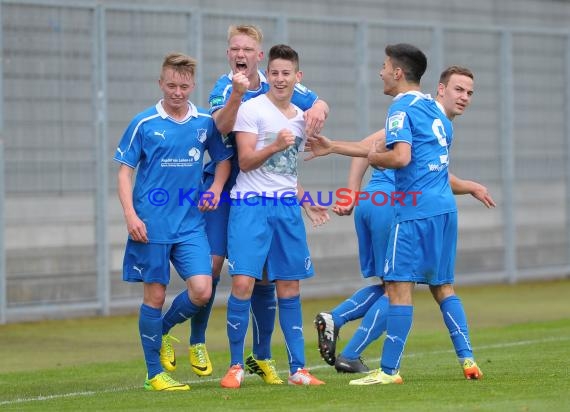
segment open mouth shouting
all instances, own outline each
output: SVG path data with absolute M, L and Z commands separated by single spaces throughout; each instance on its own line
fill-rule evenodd
M 246 72 L 248 67 L 246 62 L 236 62 L 236 70 L 239 72 L 245 73 Z

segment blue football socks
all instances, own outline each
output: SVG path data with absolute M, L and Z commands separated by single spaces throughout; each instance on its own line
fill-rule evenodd
M 304 368 L 305 364 L 304 341 L 302 326 L 302 312 L 300 296 L 289 298 L 278 298 L 279 314 L 279 322 L 284 335 L 288 355 L 291 375 L 296 373 L 298 368 Z
M 276 307 L 277 303 L 275 293 L 275 284 L 270 284 L 266 285 L 257 283 L 254 286 L 251 298 L 252 325 L 253 345 L 253 354 L 255 358 L 263 360 L 271 358 L 271 339 L 275 325 Z
M 394 375 L 398 372 L 406 341 L 412 326 L 413 314 L 413 306 L 409 305 L 390 305 L 388 311 L 387 327 L 386 336 L 384 343 L 381 360 L 381 370 L 390 375 Z
M 139 331 L 145 360 L 147 368 L 148 379 L 151 379 L 155 376 L 163 371 L 160 361 L 160 357 L 159 353 L 162 342 L 162 326 L 161 309 L 153 308 L 145 304 L 142 304 L 139 312 Z
M 200 307 L 191 302 L 187 289 L 185 289 L 175 297 L 170 307 L 163 317 L 162 330 L 162 335 L 167 334 L 174 325 L 181 323 L 189 319 L 199 311 Z
M 389 303 L 389 299 L 387 295 L 383 295 L 378 299 L 365 315 L 360 325 L 340 354 L 347 359 L 358 359 L 367 346 L 379 338 L 386 329 Z
M 466 315 L 461 301 L 458 296 L 452 295 L 443 300 L 440 305 L 440 309 L 442 313 L 445 324 L 447 326 L 456 354 L 460 361 L 466 358 L 474 358 L 470 341 Z
M 348 322 L 353 320 L 362 318 L 370 308 L 384 293 L 384 288 L 379 285 L 370 285 L 357 290 L 353 295 L 342 302 L 330 312 L 336 327 L 341 327 Z
M 228 299 L 227 308 L 227 331 L 230 347 L 230 366 L 238 364 L 243 367 L 244 363 L 244 344 L 249 322 L 250 299 L 242 300 L 230 295 Z

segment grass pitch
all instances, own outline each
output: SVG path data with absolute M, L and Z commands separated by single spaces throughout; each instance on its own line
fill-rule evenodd
M 247 376 L 241 390 L 220 389 L 219 381 L 227 369 L 229 359 L 225 329 L 225 307 L 215 308 L 208 331 L 208 346 L 214 366 L 214 375 L 208 378 L 198 378 L 191 373 L 187 358 L 188 325 L 179 325 L 171 332 L 183 342 L 176 345 L 179 367 L 173 375 L 176 379 L 189 382 L 193 388 L 189 392 L 157 393 L 144 391 L 145 368 L 138 337 L 136 315 L 16 324 L 0 326 L 0 410 L 5 411 L 44 411 L 163 410 L 174 411 L 180 410 L 225 411 L 229 410 L 268 411 L 295 410 L 360 411 L 377 410 L 400 411 L 517 411 L 570 410 L 570 280 L 512 285 L 495 285 L 457 288 L 468 315 L 476 358 L 485 375 L 482 381 L 466 381 L 457 362 L 439 311 L 426 289 L 416 291 L 414 324 L 402 363 L 403 385 L 356 387 L 347 384 L 359 375 L 338 374 L 319 358 L 312 321 L 317 312 L 334 307 L 342 298 L 303 301 L 307 365 L 317 377 L 328 382 L 323 387 L 268 386 L 255 376 Z M 274 340 L 273 354 L 283 378 L 288 374 L 282 335 L 277 325 Z M 365 352 L 366 363 L 373 368 L 378 367 L 382 338 Z M 339 349 L 343 347 L 358 324 L 354 322 L 342 328 Z

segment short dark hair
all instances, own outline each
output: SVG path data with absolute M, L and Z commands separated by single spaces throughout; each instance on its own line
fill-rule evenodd
M 404 43 L 400 43 L 398 44 L 390 45 L 386 46 L 385 51 L 386 55 L 391 59 L 394 68 L 398 67 L 402 69 L 405 75 L 406 81 L 419 84 L 421 79 L 427 68 L 427 59 L 424 53 L 418 48 L 410 44 Z
M 465 67 L 456 65 L 452 65 L 443 70 L 441 74 L 439 79 L 439 83 L 446 85 L 448 84 L 450 78 L 453 74 L 457 74 L 466 76 L 474 80 L 474 76 L 471 70 Z
M 271 47 L 269 51 L 268 62 L 268 67 L 271 62 L 276 59 L 281 59 L 290 61 L 294 63 L 296 70 L 300 69 L 299 68 L 299 58 L 298 54 L 294 49 L 287 45 L 283 44 L 279 44 Z

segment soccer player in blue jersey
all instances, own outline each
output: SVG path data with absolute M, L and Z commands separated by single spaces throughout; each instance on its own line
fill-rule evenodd
M 270 87 L 268 92 L 244 102 L 240 107 L 234 127 L 240 170 L 230 194 L 235 203 L 231 206 L 228 233 L 228 256 L 229 272 L 232 277 L 232 287 L 227 306 L 227 328 L 230 347 L 230 368 L 221 381 L 221 386 L 225 388 L 240 388 L 244 378 L 244 343 L 249 321 L 252 294 L 256 280 L 261 280 L 266 267 L 268 280 L 275 283 L 279 313 L 279 322 L 285 338 L 290 368 L 288 383 L 294 385 L 320 385 L 324 383 L 311 375 L 305 367 L 304 344 L 300 295 L 300 280 L 312 277 L 314 273 L 307 244 L 304 225 L 297 199 L 297 158 L 305 143 L 305 124 L 303 111 L 290 102 L 296 85 L 302 79 L 297 52 L 285 45 L 276 45 L 271 48 L 268 61 L 267 78 Z
M 210 114 L 190 102 L 188 98 L 195 86 L 194 79 L 196 60 L 182 54 L 173 53 L 166 56 L 163 62 L 159 82 L 163 97 L 157 104 L 136 115 L 130 123 L 119 143 L 113 159 L 120 163 L 118 174 L 118 194 L 123 209 L 129 237 L 126 245 L 123 266 L 123 280 L 130 282 L 143 282 L 143 300 L 139 316 L 139 331 L 147 369 L 147 378 L 144 385 L 145 389 L 160 391 L 189 390 L 189 385 L 175 381 L 162 367 L 162 358 L 169 355 L 161 352 L 161 344 L 166 338 L 171 327 L 193 316 L 209 301 L 212 286 L 210 255 L 202 210 L 215 209 L 230 169 L 229 159 L 234 151 L 225 147 Z M 199 193 L 205 149 L 218 163 L 216 177 L 210 188 L 211 202 L 200 206 Z M 163 315 L 162 310 L 170 278 L 170 262 L 188 287 L 175 297 L 169 310 Z M 137 170 L 134 188 L 132 182 L 135 169 Z
M 231 25 L 228 30 L 228 42 L 227 57 L 231 71 L 221 76 L 213 87 L 209 97 L 210 111 L 227 144 L 235 146 L 235 137 L 232 132 L 240 104 L 268 91 L 269 84 L 259 65 L 263 58 L 261 29 L 252 25 Z M 235 179 L 239 171 L 237 157 L 233 158 L 231 175 L 224 188 L 224 197 L 216 210 L 206 214 L 206 226 L 212 254 L 213 292 L 209 302 L 191 322 L 189 357 L 192 368 L 196 374 L 204 376 L 212 373 L 212 367 L 205 345 L 205 334 L 211 309 L 224 260 L 227 254 L 227 228 L 230 205 L 228 193 L 235 183 Z M 251 309 L 253 321 L 253 349 L 246 362 L 248 372 L 258 374 L 267 384 L 279 384 L 283 383 L 276 371 L 271 354 L 271 337 L 274 329 L 276 308 L 275 285 L 264 280 L 256 282 L 253 291 Z M 322 128 L 329 111 L 327 104 L 313 92 L 300 84 L 295 84 L 292 100 L 294 104 L 303 110 L 308 134 L 318 133 Z M 305 203 L 302 205 L 314 225 L 320 225 L 329 219 L 325 211 Z M 204 172 L 204 185 L 210 186 L 217 163 L 213 161 L 206 165 Z
M 386 296 L 378 296 L 382 288 L 377 285 L 362 288 L 329 312 L 322 312 L 317 315 L 315 322 L 318 331 L 319 347 L 324 360 L 343 372 L 365 372 L 369 369 L 362 361 L 360 356 L 365 348 L 385 331 L 388 304 Z M 332 209 L 339 215 L 349 215 L 355 208 L 355 223 L 359 245 L 359 254 L 362 274 L 365 278 L 373 275 L 382 277 L 385 252 L 387 245 L 393 211 L 393 206 L 389 203 L 380 205 L 385 198 L 385 194 L 378 200 L 374 200 L 374 193 L 387 194 L 394 192 L 394 171 L 389 169 L 375 169 L 367 186 L 364 190 L 368 196 L 359 195 L 358 205 L 355 206 L 356 193 L 360 191 L 361 182 L 369 161 L 363 158 L 354 158 L 350 170 L 348 188 L 353 190 L 351 202 L 341 206 L 337 205 Z M 450 66 L 443 71 L 440 76 L 436 99 L 450 120 L 463 113 L 470 103 L 473 92 L 473 73 L 468 69 L 457 66 Z M 385 128 L 358 142 L 332 142 L 322 136 L 312 142 L 313 156 L 320 156 L 333 153 L 363 156 L 368 153 L 372 142 L 377 141 L 385 142 Z M 476 182 L 462 179 L 450 174 L 450 185 L 454 194 L 471 194 L 488 208 L 496 206 L 486 187 Z M 360 326 L 338 357 L 335 356 L 336 342 L 338 331 L 343 324 L 364 316 Z M 453 342 L 457 352 L 457 356 L 461 359 L 462 344 Z M 466 377 L 471 378 L 470 374 L 466 372 Z M 454 329 L 449 331 L 453 337 Z M 446 309 L 443 304 L 442 312 Z
M 388 312 L 386 336 L 381 357 L 381 368 L 363 378 L 351 381 L 350 385 L 401 384 L 403 380 L 399 373 L 400 364 L 407 338 L 412 326 L 413 310 L 413 290 L 416 283 L 426 283 L 439 305 L 467 379 L 481 379 L 483 374 L 474 360 L 465 313 L 461 301 L 455 294 L 453 287 L 457 232 L 457 209 L 449 181 L 448 167 L 449 161 L 449 151 L 453 138 L 453 130 L 451 122 L 440 105 L 428 96 L 421 93 L 420 80 L 427 67 L 427 58 L 421 50 L 409 44 L 387 45 L 385 50 L 386 56 L 381 72 L 385 93 L 395 99 L 387 112 L 385 145 L 376 144 L 370 152 L 369 159 L 374 166 L 395 169 L 395 190 L 405 194 L 403 200 L 395 205 L 395 217 L 389 240 L 384 271 L 384 279 L 390 302 Z

